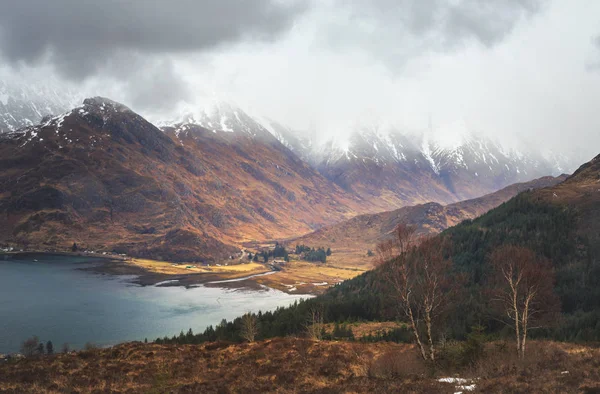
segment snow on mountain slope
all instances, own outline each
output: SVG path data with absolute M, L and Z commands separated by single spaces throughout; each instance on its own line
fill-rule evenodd
M 313 144 L 310 138 L 297 131 L 269 118 L 258 115 L 252 115 L 252 118 L 258 122 L 275 137 L 278 141 L 304 160 L 308 161 Z
M 372 161 L 381 165 L 406 162 L 423 164 L 438 175 L 445 171 L 469 170 L 475 174 L 498 174 L 507 172 L 527 176 L 529 172 L 542 171 L 556 175 L 573 170 L 581 159 L 549 152 L 539 152 L 533 151 L 525 153 L 514 149 L 508 149 L 486 137 L 467 134 L 450 146 L 441 143 L 428 133 L 411 133 L 407 134 L 394 130 L 382 134 L 366 130 L 353 131 L 345 140 L 333 138 L 315 149 L 310 156 L 312 161 L 322 165 L 345 161 Z
M 127 112 L 133 114 L 133 112 L 126 106 L 106 98 L 98 97 L 94 97 L 85 99 L 82 104 L 70 110 L 55 116 L 47 115 L 42 118 L 39 124 L 27 126 L 14 130 L 10 130 L 3 134 L 6 139 L 20 140 L 19 149 L 30 143 L 36 144 L 40 143 L 44 143 L 44 138 L 40 136 L 40 131 L 45 128 L 51 128 L 54 132 L 57 139 L 59 149 L 74 142 L 87 145 L 92 149 L 105 136 L 101 135 L 90 135 L 88 140 L 81 140 L 72 135 L 73 128 L 63 127 L 66 119 L 73 117 L 83 119 L 90 125 L 104 127 L 111 119 L 115 114 Z
M 249 113 L 234 104 L 211 97 L 200 104 L 184 106 L 172 120 L 155 123 L 164 131 L 168 129 L 183 144 L 185 139 L 183 135 L 198 126 L 217 135 L 228 135 L 232 138 L 239 134 L 283 150 L 307 163 L 331 181 L 367 201 L 374 201 L 379 209 L 393 209 L 403 205 L 432 201 L 450 203 L 492 192 L 513 183 L 526 181 L 543 176 L 573 171 L 576 163 L 583 162 L 587 158 L 568 153 L 537 152 L 534 147 L 526 151 L 510 150 L 487 138 L 467 133 L 464 124 L 455 126 L 451 133 L 446 130 L 408 133 L 404 130 L 371 128 L 350 129 L 342 136 L 338 136 L 323 143 L 315 141 L 318 134 L 320 142 L 327 129 L 305 133 L 297 131 L 267 117 Z M 0 130 L 12 131 L 38 123 L 46 114 L 54 114 L 46 120 L 54 124 L 62 121 L 59 114 L 73 107 L 76 95 L 49 82 L 45 84 L 22 84 L 12 81 L 0 81 Z M 33 131 L 29 138 L 36 139 Z
M 158 126 L 163 128 L 170 127 L 174 128 L 176 136 L 183 131 L 189 129 L 191 125 L 200 126 L 215 133 L 225 132 L 226 133 L 242 133 L 253 137 L 264 138 L 268 136 L 277 138 L 277 135 L 272 135 L 268 128 L 253 118 L 244 111 L 238 107 L 229 103 L 215 99 L 211 99 L 200 105 L 195 106 L 187 105 L 179 110 L 179 114 L 169 121 L 163 121 L 157 122 Z
M 0 79 L 0 132 L 15 130 L 19 128 L 36 124 L 46 115 L 55 115 L 66 111 L 76 105 L 82 99 L 77 94 L 51 81 L 44 81 L 37 83 L 29 83 L 25 84 L 11 79 Z
M 328 178 L 348 190 L 352 190 L 363 198 L 369 199 L 375 196 L 386 201 L 390 206 L 433 201 L 446 204 L 483 195 L 518 182 L 522 182 L 548 175 L 559 175 L 573 170 L 577 162 L 584 161 L 576 155 L 560 155 L 532 150 L 527 152 L 506 148 L 486 137 L 467 133 L 449 143 L 428 132 L 407 134 L 397 130 L 378 131 L 361 129 L 353 131 L 344 139 L 332 139 L 314 149 L 309 155 L 309 162 Z

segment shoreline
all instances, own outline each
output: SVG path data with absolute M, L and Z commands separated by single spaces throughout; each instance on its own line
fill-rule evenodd
M 73 252 L 20 251 L 19 251 L 1 251 L 0 256 L 0 262 L 8 260 L 30 260 L 38 258 L 42 260 L 46 257 L 86 258 L 98 265 L 76 269 L 102 275 L 119 276 L 136 276 L 127 282 L 141 286 L 176 287 L 183 287 L 188 288 L 200 286 L 237 289 L 263 290 L 267 288 L 282 291 L 289 294 L 310 295 L 316 295 L 312 291 L 290 292 L 278 286 L 271 286 L 269 282 L 257 281 L 256 279 L 276 274 L 283 270 L 270 264 L 266 265 L 260 271 L 225 271 L 219 272 L 215 271 L 180 273 L 167 273 L 157 272 L 143 266 L 136 262 L 142 261 L 146 262 L 175 264 L 171 263 L 142 259 L 129 256 L 105 255 L 93 253 Z M 177 266 L 184 266 L 184 264 L 177 264 Z
M 84 258 L 96 263 L 93 267 L 76 268 L 81 270 L 102 275 L 121 276 L 134 276 L 127 281 L 140 286 L 177 287 L 189 288 L 199 286 L 241 289 L 262 290 L 269 288 L 289 294 L 306 295 L 312 296 L 322 294 L 329 288 L 345 280 L 360 274 L 364 270 L 343 268 L 331 264 L 323 265 L 301 261 L 293 261 L 282 267 L 276 265 L 252 262 L 197 265 L 145 259 L 122 255 L 74 252 L 18 251 L 1 251 L 0 256 L 0 263 L 8 258 L 16 260 L 23 259 L 31 260 L 37 258 L 42 260 L 46 257 Z
M 123 261 L 127 258 L 119 255 L 109 254 L 92 253 L 78 252 L 59 252 L 37 251 L 0 251 L 0 257 L 5 256 L 20 257 L 43 256 L 66 257 L 82 257 L 106 260 Z
M 188 288 L 201 285 L 209 287 L 234 288 L 245 288 L 260 289 L 261 285 L 251 279 L 255 277 L 278 272 L 273 270 L 247 275 L 233 275 L 226 273 L 210 272 L 175 274 L 170 274 L 151 271 L 138 265 L 131 263 L 128 264 L 126 260 L 118 260 L 116 261 L 107 261 L 94 267 L 82 268 L 83 270 L 100 274 L 117 276 L 132 275 L 137 276 L 129 282 L 143 286 L 176 287 L 184 287 Z

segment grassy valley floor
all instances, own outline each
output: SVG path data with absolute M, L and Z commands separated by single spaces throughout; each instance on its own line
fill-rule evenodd
M 336 284 L 359 275 L 367 269 L 360 265 L 340 263 L 336 258 L 326 264 L 293 260 L 282 266 L 275 267 L 269 264 L 235 260 L 218 264 L 204 265 L 192 263 L 175 264 L 170 262 L 133 258 L 121 260 L 110 261 L 90 269 L 96 272 L 115 275 L 137 275 L 136 282 L 143 285 L 187 286 L 201 284 L 211 285 L 211 282 L 236 281 L 227 283 L 218 283 L 213 285 L 225 285 L 229 287 L 239 287 L 254 288 L 262 285 L 292 294 L 320 294 L 330 287 Z
M 27 252 L 3 253 L 9 259 L 43 259 L 45 255 L 72 257 L 85 257 L 98 263 L 93 267 L 85 268 L 85 270 L 108 275 L 135 275 L 133 282 L 141 285 L 190 286 L 202 284 L 212 286 L 254 288 L 265 286 L 283 291 L 290 294 L 306 294 L 315 295 L 324 293 L 331 286 L 361 274 L 372 267 L 371 261 L 346 259 L 344 254 L 332 255 L 326 263 L 301 261 L 295 258 L 283 265 L 274 265 L 250 261 L 245 257 L 204 265 L 200 263 L 174 263 L 166 261 L 126 257 L 108 254 L 67 253 L 69 252 L 53 253 L 31 251 Z M 210 282 L 227 282 L 211 284 Z

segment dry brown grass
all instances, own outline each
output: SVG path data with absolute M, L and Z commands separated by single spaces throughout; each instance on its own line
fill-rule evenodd
M 387 343 L 370 343 L 316 341 L 294 338 L 280 338 L 250 344 L 209 343 L 202 345 L 165 345 L 130 343 L 107 349 L 94 349 L 84 352 L 29 359 L 12 364 L 0 364 L 0 393 L 62 393 L 67 392 L 90 393 L 262 393 L 266 392 L 285 393 L 305 392 L 310 393 L 385 393 L 389 392 L 416 393 L 452 393 L 458 391 L 456 384 L 438 382 L 439 377 L 460 376 L 475 384 L 475 392 L 490 393 L 600 393 L 600 349 L 549 342 L 531 342 L 526 359 L 519 360 L 511 344 L 487 343 L 485 356 L 473 366 L 466 369 L 441 371 L 424 364 L 413 346 Z
M 170 275 L 177 275 L 195 273 L 212 273 L 221 275 L 225 279 L 230 279 L 238 277 L 268 272 L 269 268 L 264 265 L 253 262 L 248 262 L 245 259 L 242 264 L 238 259 L 217 265 L 213 264 L 206 266 L 200 264 L 188 263 L 175 264 L 171 262 L 134 258 L 126 262 L 129 264 L 134 265 L 149 272 Z
M 354 336 L 357 339 L 371 335 L 376 336 L 385 332 L 388 331 L 404 327 L 407 325 L 405 323 L 386 321 L 388 322 L 359 322 L 347 323 L 345 327 L 351 329 Z M 323 325 L 327 333 L 332 333 L 336 324 L 330 323 Z
M 488 344 L 485 355 L 468 371 L 468 375 L 479 378 L 477 385 L 479 392 L 492 393 L 518 392 L 528 393 L 600 393 L 600 352 L 598 348 L 585 347 L 569 344 L 544 341 L 530 341 L 524 360 L 518 358 L 514 343 L 499 343 Z
M 415 377 L 401 379 L 373 376 L 371 364 L 389 351 L 410 352 L 410 347 L 384 343 L 370 344 L 316 341 L 288 338 L 269 340 L 257 343 L 234 345 L 223 343 L 211 343 L 203 345 L 162 345 L 133 343 L 95 351 L 26 360 L 15 364 L 0 365 L 0 393 L 45 393 L 68 392 L 91 393 L 109 392 L 152 393 L 259 393 L 270 392 L 285 393 L 306 392 L 313 393 L 352 392 L 356 393 L 369 392 L 381 393 L 390 392 L 452 392 L 449 387 L 434 380 Z
M 273 288 L 287 292 L 291 294 L 321 294 L 330 287 L 344 280 L 350 279 L 363 273 L 363 269 L 351 267 L 338 267 L 328 262 L 325 264 L 302 261 L 291 261 L 280 271 L 275 274 L 256 278 L 257 282 Z
M 244 259 L 225 260 L 217 264 L 204 265 L 191 263 L 176 264 L 171 262 L 136 258 L 111 261 L 89 269 L 98 272 L 116 275 L 137 275 L 136 283 L 148 285 L 175 279 L 179 281 L 179 285 L 201 284 L 213 281 L 237 279 L 273 271 L 270 266 L 262 263 L 249 262 L 244 255 Z M 281 271 L 275 272 L 271 275 L 252 278 L 237 284 L 244 287 L 253 286 L 260 284 L 293 294 L 320 294 L 330 287 L 345 280 L 352 278 L 364 272 L 363 268 L 338 266 L 329 262 L 325 264 L 294 260 L 285 265 Z

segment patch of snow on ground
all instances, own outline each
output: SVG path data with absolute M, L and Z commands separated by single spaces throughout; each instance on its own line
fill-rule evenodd
M 442 378 L 438 379 L 438 382 L 448 383 L 452 383 L 459 384 L 467 383 L 467 379 L 461 378 L 445 377 L 447 378 Z
M 472 383 L 472 380 L 461 378 L 445 377 L 447 378 L 442 378 L 438 379 L 438 382 L 454 384 L 456 390 L 462 390 L 454 393 L 455 394 L 460 394 L 464 391 L 471 391 L 475 390 L 476 386 L 476 385 Z M 467 384 L 467 383 L 471 383 L 472 384 Z

